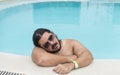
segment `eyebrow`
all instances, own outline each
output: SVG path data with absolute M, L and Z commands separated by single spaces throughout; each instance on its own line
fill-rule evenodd
M 53 35 L 51 34 L 48 39 L 49 41 L 50 39 Z
M 52 34 L 48 37 L 47 42 L 45 42 L 43 46 L 45 47 L 46 49 L 45 45 L 46 47 L 46 44 L 48 44 L 48 40 L 51 38 Z M 49 47 L 50 46 L 48 46 L 48 47 Z

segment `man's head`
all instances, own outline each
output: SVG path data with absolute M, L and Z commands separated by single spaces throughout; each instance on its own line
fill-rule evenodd
M 33 42 L 35 46 L 40 47 L 51 53 L 55 53 L 59 51 L 61 47 L 61 45 L 60 41 L 55 34 L 51 31 L 47 29 L 41 28 L 40 28 L 36 30 L 35 31 L 33 35 Z

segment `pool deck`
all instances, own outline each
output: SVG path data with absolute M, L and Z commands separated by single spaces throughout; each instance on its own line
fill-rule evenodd
M 81 2 L 93 2 L 106 3 L 120 3 L 120 0 L 0 0 L 0 10 L 12 7 L 19 5 L 27 4 L 31 3 L 42 2 L 47 2 L 60 1 L 68 1 Z
M 12 54 L 0 52 L 0 70 L 12 72 L 21 73 L 28 75 L 59 75 L 57 74 L 53 71 L 51 70 L 55 67 L 42 67 L 38 66 L 32 61 L 30 56 L 25 56 Z M 72 71 L 68 74 L 66 75 L 120 75 L 120 60 L 110 59 L 95 59 L 92 63 L 92 64 L 86 67 L 77 69 Z

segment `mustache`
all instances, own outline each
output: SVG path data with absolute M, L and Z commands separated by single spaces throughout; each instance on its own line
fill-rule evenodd
M 56 43 L 52 45 L 52 49 L 56 49 L 55 48 L 58 43 Z

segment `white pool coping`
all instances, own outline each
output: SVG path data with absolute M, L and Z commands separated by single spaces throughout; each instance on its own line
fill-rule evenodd
M 22 73 L 28 75 L 57 75 L 56 73 L 51 70 L 55 67 L 43 67 L 37 66 L 37 65 L 32 62 L 34 61 L 32 61 L 30 56 L 25 56 L 12 54 L 0 52 L 0 70 L 12 72 Z M 68 74 L 66 75 L 120 75 L 120 60 L 116 59 L 95 59 L 92 63 L 92 64 L 86 67 L 77 69 L 72 71 Z
M 31 3 L 44 2 L 51 2 L 56 1 L 54 2 L 59 1 L 68 1 L 81 2 L 94 2 L 107 3 L 120 3 L 120 0 L 0 0 L 0 10 L 1 10 L 12 7 L 19 5 L 27 4 Z
M 0 10 L 1 10 L 12 7 L 19 5 L 27 4 L 32 3 L 43 2 L 47 2 L 60 1 L 72 1 L 76 2 L 85 1 L 89 1 L 87 0 L 0 0 Z

